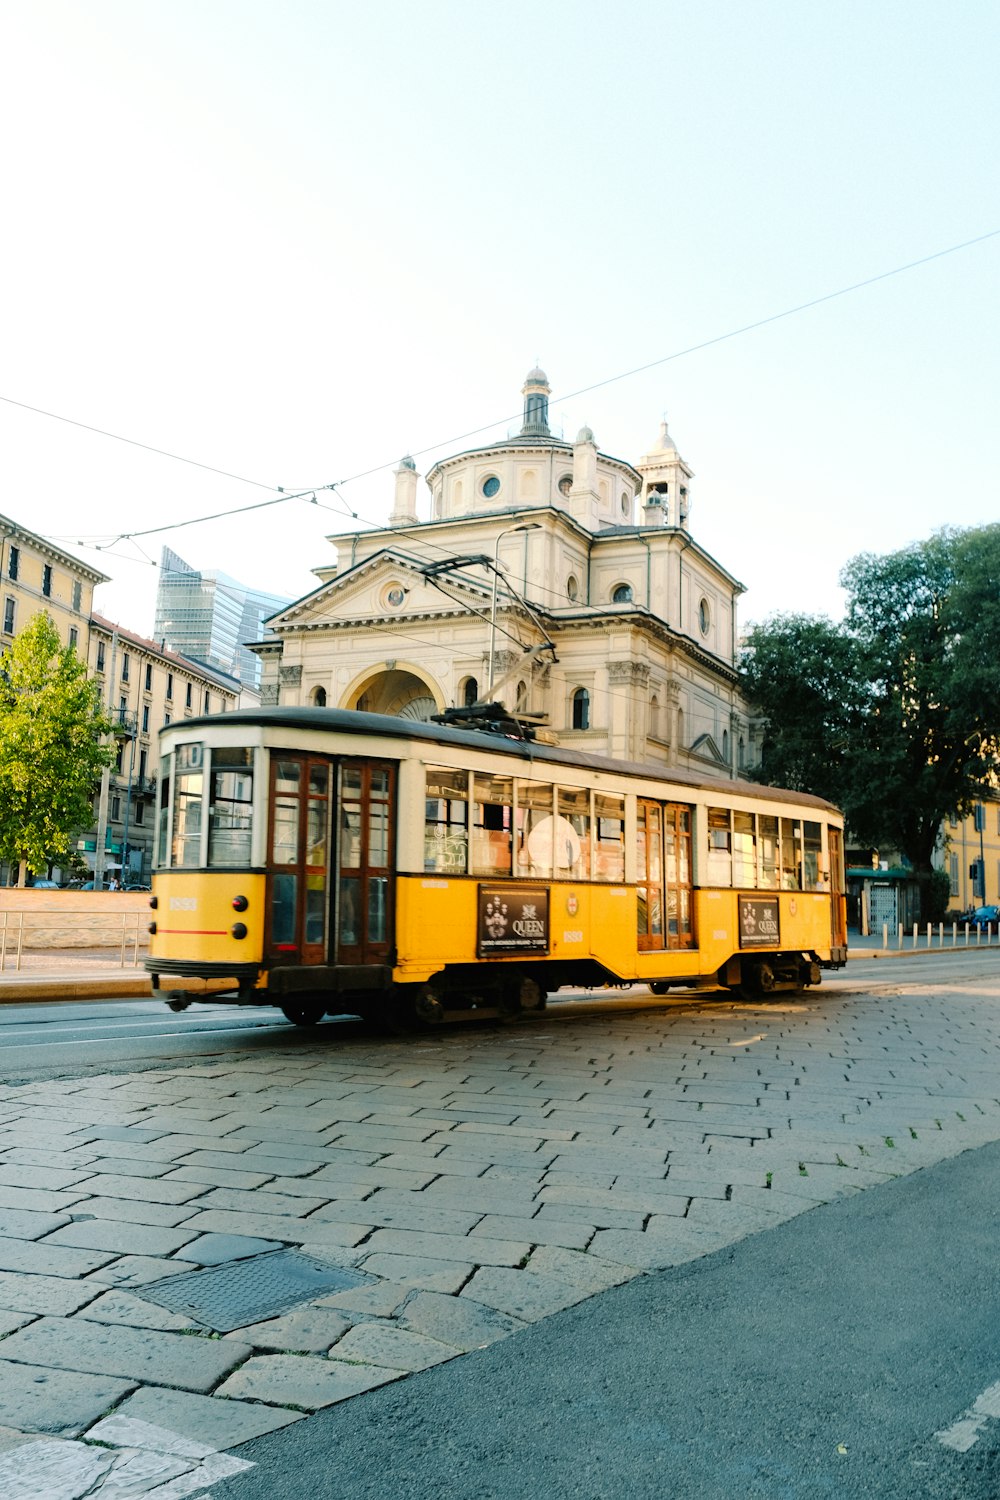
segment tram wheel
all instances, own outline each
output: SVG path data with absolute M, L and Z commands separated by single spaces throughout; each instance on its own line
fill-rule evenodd
M 671 985 L 669 981 L 657 980 L 655 981 L 649 981 L 649 989 L 655 995 L 663 995 L 669 992 Z
M 280 1008 L 283 1014 L 290 1023 L 303 1027 L 310 1027 L 319 1023 L 325 1014 L 325 1010 L 322 1006 L 303 1002 L 283 1004 Z
M 445 1007 L 441 994 L 433 985 L 425 984 L 420 986 L 412 1000 L 412 1014 L 415 1024 L 420 1028 L 430 1028 L 441 1024 L 445 1018 Z

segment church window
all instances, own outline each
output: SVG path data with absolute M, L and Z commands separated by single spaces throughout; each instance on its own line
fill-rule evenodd
M 487 498 L 493 498 L 499 493 L 501 486 L 500 479 L 494 475 L 490 475 L 483 481 L 482 488 L 483 495 Z
M 660 707 L 658 699 L 655 695 L 650 698 L 650 726 L 649 731 L 652 738 L 660 739 Z
M 327 706 L 327 696 L 326 689 L 322 686 L 318 686 L 313 690 L 312 697 L 312 705 L 318 707 L 323 707 Z
M 571 574 L 567 580 L 566 589 L 567 596 L 570 601 L 576 601 L 579 594 L 579 582 L 575 575 Z
M 568 497 L 572 488 L 573 479 L 571 474 L 566 474 L 562 475 L 558 482 L 558 490 L 564 497 Z
M 463 702 L 465 706 L 471 706 L 478 701 L 479 694 L 478 683 L 476 677 L 470 677 L 465 680 L 463 691 Z
M 617 603 L 629 603 L 633 601 L 633 591 L 631 585 L 623 583 L 615 586 L 612 593 L 612 602 Z
M 590 729 L 590 696 L 586 688 L 580 687 L 575 690 L 572 696 L 572 728 L 582 730 Z
M 710 607 L 707 598 L 702 597 L 699 604 L 698 613 L 699 627 L 703 636 L 708 634 L 711 622 L 711 616 Z
M 623 517 L 627 519 L 630 515 L 631 507 L 630 497 L 627 493 L 623 493 L 621 497 L 620 506 Z

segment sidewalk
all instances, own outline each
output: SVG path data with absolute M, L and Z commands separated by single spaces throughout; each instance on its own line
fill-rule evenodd
M 149 997 L 152 993 L 149 975 L 141 966 L 120 963 L 120 949 L 70 949 L 23 952 L 19 970 L 9 954 L 0 972 L 0 1004 L 30 1001 Z
M 1000 979 L 985 975 L 934 996 L 926 982 L 904 994 L 791 996 L 783 1003 L 580 1012 L 562 1006 L 513 1030 L 489 1027 L 403 1039 L 347 1036 L 337 1027 L 210 1062 L 0 1087 L 0 1494 L 28 1496 L 132 1493 L 182 1500 L 241 1468 L 226 1450 L 360 1393 L 461 1356 L 627 1280 L 687 1262 L 826 1203 L 999 1138 Z

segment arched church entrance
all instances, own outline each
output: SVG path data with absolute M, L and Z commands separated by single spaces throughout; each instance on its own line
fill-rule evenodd
M 424 679 L 412 671 L 401 669 L 381 670 L 354 686 L 347 695 L 345 703 L 346 708 L 427 722 L 441 708 L 433 689 Z

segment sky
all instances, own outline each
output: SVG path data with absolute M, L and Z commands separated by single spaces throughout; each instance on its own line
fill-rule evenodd
M 653 445 L 662 415 L 692 469 L 690 532 L 744 586 L 741 626 L 785 610 L 841 616 L 840 569 L 858 552 L 889 552 L 941 529 L 997 521 L 998 264 L 1000 219 L 996 69 L 1000 12 L 994 0 L 643 0 L 281 0 L 0 0 L 3 239 L 0 243 L 0 510 L 111 576 L 96 594 L 96 609 L 138 633 L 151 634 L 160 549 L 165 543 L 197 568 L 224 570 L 252 588 L 296 598 L 317 586 L 312 569 L 333 561 L 328 534 L 387 522 L 398 458 L 410 451 L 424 474 L 434 460 L 519 426 L 523 376 L 538 360 L 552 382 L 551 422 L 570 439 L 588 422 L 602 451 L 634 462 Z

